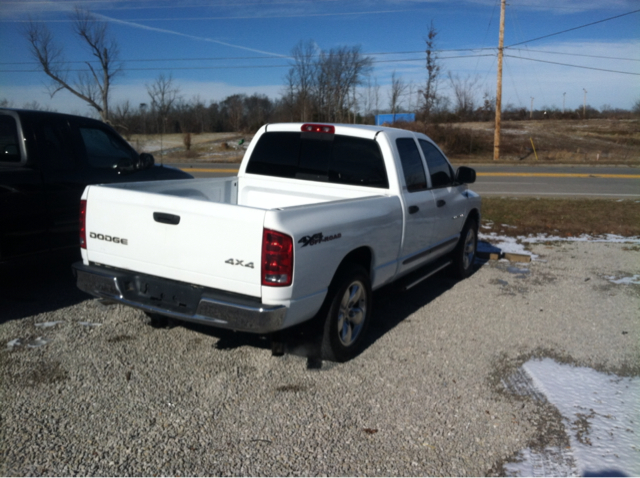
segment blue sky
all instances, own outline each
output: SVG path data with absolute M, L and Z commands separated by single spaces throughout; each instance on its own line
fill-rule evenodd
M 68 14 L 77 5 L 88 9 L 109 23 L 110 32 L 118 40 L 125 73 L 116 79 L 112 97 L 112 105 L 127 99 L 134 105 L 148 101 L 145 85 L 152 83 L 159 73 L 171 74 L 186 101 L 198 95 L 203 101 L 220 100 L 233 93 L 261 93 L 276 98 L 282 91 L 291 49 L 301 40 L 314 40 L 321 50 L 344 45 L 358 45 L 375 60 L 371 79 L 380 85 L 379 108 L 388 107 L 387 88 L 394 70 L 416 93 L 426 80 L 424 61 L 425 40 L 431 20 L 439 32 L 437 40 L 443 73 L 439 92 L 450 95 L 446 73 L 475 79 L 478 99 L 486 92 L 495 96 L 496 62 L 500 8 L 500 0 L 136 0 L 83 0 L 79 1 L 37 0 L 1 0 L 0 5 L 0 99 L 7 98 L 17 107 L 33 100 L 63 112 L 88 113 L 90 109 L 63 90 L 51 99 L 46 91 L 47 79 L 43 73 L 22 71 L 34 69 L 27 45 L 19 31 L 29 17 L 45 22 L 71 61 L 88 59 L 71 32 Z M 506 13 L 505 46 L 526 42 L 507 51 L 503 81 L 503 103 L 528 108 L 533 100 L 535 108 L 562 107 L 564 98 L 567 109 L 581 107 L 585 88 L 589 105 L 629 108 L 640 98 L 640 12 L 531 42 L 526 41 L 640 9 L 639 0 L 509 0 Z M 416 97 L 405 94 L 404 107 L 415 107 Z M 575 68 L 554 63 L 577 65 L 595 69 Z

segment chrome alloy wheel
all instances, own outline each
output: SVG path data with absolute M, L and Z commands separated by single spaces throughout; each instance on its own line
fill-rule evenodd
M 337 323 L 338 333 L 340 341 L 343 345 L 348 347 L 356 341 L 362 329 L 366 315 L 367 299 L 367 292 L 363 284 L 358 279 L 347 287 L 340 303 Z
M 476 245 L 476 236 L 474 228 L 470 228 L 467 232 L 464 243 L 463 248 L 463 266 L 466 271 L 472 264 L 474 260 Z

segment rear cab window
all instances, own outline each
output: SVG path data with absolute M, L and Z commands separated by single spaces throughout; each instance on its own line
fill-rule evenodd
M 375 140 L 332 134 L 296 132 L 266 132 L 260 138 L 253 152 L 246 169 L 246 173 L 295 179 L 326 182 L 349 185 L 354 185 L 388 189 L 389 185 L 385 166 L 381 151 Z

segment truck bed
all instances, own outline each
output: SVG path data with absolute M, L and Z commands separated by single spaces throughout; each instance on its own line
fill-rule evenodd
M 236 205 L 265 210 L 275 209 L 363 197 L 380 195 L 380 190 L 326 183 L 318 186 L 311 183 L 287 179 L 247 177 L 239 178 L 235 177 L 213 179 L 209 178 L 184 181 L 159 181 L 152 183 L 129 183 L 108 185 L 104 187 L 197 200 L 218 203 Z M 286 183 L 286 190 L 282 187 Z

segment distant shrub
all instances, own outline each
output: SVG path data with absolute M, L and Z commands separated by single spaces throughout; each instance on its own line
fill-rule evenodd
M 191 147 L 191 133 L 187 133 L 183 134 L 183 143 L 186 149 L 186 151 L 190 151 Z

